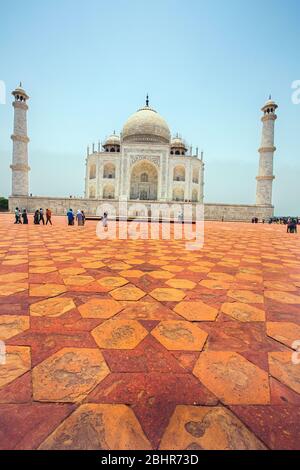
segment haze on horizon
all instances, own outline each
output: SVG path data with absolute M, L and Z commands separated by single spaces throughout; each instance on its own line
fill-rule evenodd
M 205 169 L 205 202 L 254 203 L 261 134 L 261 108 L 270 93 L 279 106 L 275 130 L 275 143 L 273 201 L 276 215 L 300 215 L 300 195 L 299 128 L 300 106 L 292 102 L 292 82 L 300 80 L 298 47 L 300 32 L 299 26 L 300 4 L 295 0 L 267 0 L 263 2 L 239 0 L 188 1 L 166 0 L 139 1 L 55 0 L 45 2 L 16 0 L 13 5 L 7 3 L 1 7 L 0 55 L 1 59 L 1 76 L 6 88 L 6 104 L 0 104 L 0 195 L 9 196 L 11 189 L 11 164 L 13 117 L 11 92 L 20 82 L 30 96 L 28 118 L 30 181 L 30 192 L 36 195 L 67 196 L 72 195 L 83 196 L 86 148 L 88 144 L 97 143 L 115 130 L 119 133 L 128 116 L 144 104 L 146 92 L 150 97 L 150 103 L 167 121 L 173 134 L 179 133 L 191 145 L 204 151 Z

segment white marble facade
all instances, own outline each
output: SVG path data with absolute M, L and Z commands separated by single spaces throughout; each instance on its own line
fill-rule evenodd
M 194 155 L 191 149 L 188 149 L 185 143 L 178 135 L 172 139 L 169 128 L 165 120 L 150 106 L 147 98 L 145 106 L 129 117 L 123 128 L 121 135 L 112 134 L 103 145 L 98 144 L 97 152 L 92 145 L 92 151 L 88 148 L 86 163 L 85 198 L 92 199 L 135 200 L 166 202 L 178 201 L 185 202 L 189 201 L 203 203 L 204 165 L 202 157 L 198 157 L 198 149 Z

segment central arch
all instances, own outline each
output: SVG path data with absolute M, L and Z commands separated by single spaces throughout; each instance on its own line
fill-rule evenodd
M 158 171 L 156 166 L 152 163 L 146 160 L 142 160 L 134 165 L 131 171 L 130 182 L 130 200 L 158 200 Z

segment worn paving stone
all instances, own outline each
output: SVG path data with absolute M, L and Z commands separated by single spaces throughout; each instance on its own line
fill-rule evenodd
M 222 407 L 207 407 L 203 406 L 197 407 L 193 406 L 179 405 L 172 416 L 169 424 L 161 441 L 160 450 L 227 450 L 262 450 L 266 449 L 262 442 L 231 412 L 227 409 Z
M 290 322 L 266 322 L 266 329 L 267 335 L 279 342 L 284 344 L 288 347 L 297 350 L 297 347 L 300 346 L 300 325 Z
M 205 384 L 207 388 L 215 393 L 224 404 L 266 404 L 270 402 L 270 392 L 269 387 L 268 374 L 253 364 L 237 353 L 224 351 L 206 351 L 201 353 L 193 372 L 196 377 Z
M 151 446 L 132 410 L 127 405 L 89 404 L 82 405 L 73 413 L 40 445 L 39 449 L 44 450 L 146 450 L 150 450 Z
M 44 317 L 42 316 L 51 317 L 56 317 L 60 316 L 73 309 L 77 307 L 71 298 L 63 297 L 61 298 L 50 298 L 30 305 L 30 315 Z
M 93 330 L 92 334 L 96 342 L 101 349 L 134 349 L 148 334 L 147 330 L 139 323 L 134 320 L 116 319 L 112 319 L 106 321 Z
M 292 354 L 298 354 L 287 351 L 285 352 L 273 352 L 269 353 L 269 364 L 270 374 L 284 384 L 299 394 L 300 394 L 300 374 L 299 359 L 297 356 L 297 362 L 293 364 L 292 358 Z
M 185 296 L 185 294 L 183 290 L 172 288 L 166 288 L 160 287 L 162 288 L 157 288 L 150 292 L 150 295 L 154 298 L 159 301 L 182 301 Z
M 175 312 L 187 320 L 192 321 L 215 321 L 218 314 L 218 309 L 210 306 L 201 301 L 184 301 L 179 303 L 178 303 L 174 309 Z
M 64 348 L 32 369 L 33 394 L 34 401 L 57 402 L 79 402 L 102 380 L 109 374 L 109 370 L 100 351 L 96 349 L 77 348 Z
M 66 288 L 64 285 L 56 284 L 49 284 L 35 285 L 31 284 L 30 287 L 29 292 L 29 296 L 42 297 L 53 297 L 57 296 L 66 292 Z
M 30 348 L 23 346 L 6 346 L 6 352 L 5 363 L 0 365 L 0 390 L 5 385 L 9 384 L 22 375 L 26 372 L 30 370 L 31 364 L 30 352 Z
M 28 317 L 17 315 L 1 315 L 0 322 L 0 340 L 4 341 L 8 339 L 17 335 L 26 330 L 30 328 L 30 322 Z
M 195 325 L 189 322 L 183 321 L 171 321 L 162 321 L 151 333 L 159 342 L 169 350 L 183 350 L 200 351 L 203 347 L 207 338 L 207 333 L 203 331 Z
M 112 299 L 102 299 L 94 298 L 85 303 L 78 307 L 78 309 L 82 317 L 87 318 L 97 318 L 106 319 L 110 318 L 114 316 L 123 309 L 122 305 L 116 301 Z
M 258 308 L 252 305 L 240 302 L 225 302 L 221 308 L 221 312 L 239 321 L 244 322 L 251 322 L 251 321 L 255 322 L 259 321 L 264 322 L 265 320 L 265 314 L 264 310 Z

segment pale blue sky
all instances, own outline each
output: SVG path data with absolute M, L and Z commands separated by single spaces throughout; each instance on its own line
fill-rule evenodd
M 30 97 L 28 118 L 30 167 L 30 191 L 35 195 L 83 195 L 86 145 L 103 139 L 115 129 L 119 132 L 128 116 L 144 103 L 146 92 L 150 94 L 150 103 L 169 123 L 172 133 L 179 132 L 191 144 L 205 151 L 205 202 L 254 203 L 258 156 L 261 133 L 260 109 L 270 92 L 279 105 L 275 139 L 276 143 L 274 195 L 275 213 L 300 214 L 300 166 L 299 137 L 300 105 L 292 104 L 292 82 L 300 78 L 300 29 L 299 24 L 300 4 L 299 0 L 227 0 L 185 0 L 126 0 L 103 1 L 99 0 L 26 0 L 1 4 L 0 47 L 0 79 L 5 81 L 7 89 L 7 105 L 0 105 L 0 194 L 9 195 L 11 188 L 10 166 L 11 161 L 13 113 L 10 92 L 21 80 Z

